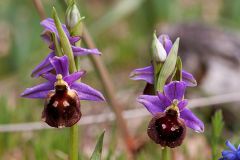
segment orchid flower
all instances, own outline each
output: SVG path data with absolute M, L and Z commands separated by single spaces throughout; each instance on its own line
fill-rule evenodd
M 130 77 L 133 80 L 143 80 L 147 82 L 147 83 L 154 84 L 154 70 L 153 65 L 148 66 L 143 68 L 140 68 L 136 69 L 131 72 Z M 169 37 L 170 36 L 165 35 L 161 35 L 158 37 L 158 41 L 161 42 L 156 44 L 161 45 L 163 46 L 158 48 L 160 48 L 166 49 L 163 51 L 168 55 L 172 47 L 172 42 Z M 195 79 L 192 74 L 184 70 L 182 70 L 182 81 L 186 83 L 187 86 L 189 86 L 193 87 L 197 85 L 197 83 Z
M 185 82 L 179 81 L 173 81 L 166 85 L 165 85 L 163 93 L 158 92 L 156 96 L 148 95 L 142 95 L 138 97 L 137 101 L 145 106 L 147 110 L 151 113 L 153 117 L 149 124 L 148 129 L 148 134 L 151 139 L 162 146 L 167 146 L 173 148 L 180 145 L 184 139 L 186 130 L 186 126 L 192 129 L 197 132 L 204 132 L 204 126 L 203 122 L 199 119 L 187 108 L 188 101 L 184 97 L 185 90 L 187 86 Z
M 100 92 L 85 84 L 77 81 L 79 79 L 85 74 L 85 71 L 79 71 L 69 74 L 68 61 L 67 56 L 58 57 L 49 58 L 50 65 L 55 69 L 56 75 L 52 73 L 46 73 L 41 76 L 48 81 L 43 83 L 27 89 L 21 94 L 22 97 L 29 98 L 45 99 L 45 106 L 44 110 L 42 114 L 42 119 L 48 124 L 53 127 L 62 127 L 64 126 L 69 127 L 73 125 L 78 122 L 81 116 L 80 107 L 80 100 L 101 101 L 105 100 L 103 96 Z
M 43 40 L 49 45 L 49 47 L 52 51 L 52 52 L 48 54 L 44 60 L 37 66 L 35 68 L 32 72 L 32 76 L 35 77 L 37 77 L 52 70 L 53 68 L 49 60 L 49 58 L 54 58 L 52 57 L 56 56 L 55 51 L 55 47 L 53 41 L 52 43 L 51 33 L 55 33 L 55 34 L 59 40 L 58 30 L 57 32 L 57 30 L 53 19 L 49 18 L 47 18 L 40 23 L 44 28 L 44 30 L 41 36 L 42 36 Z M 74 43 L 80 40 L 81 37 L 77 36 L 75 37 L 71 37 L 69 32 L 65 24 L 62 24 L 62 27 L 64 31 L 68 38 L 71 45 L 74 56 L 79 56 L 91 54 L 99 55 L 102 53 L 97 50 L 99 49 L 88 49 L 76 46 L 74 46 Z

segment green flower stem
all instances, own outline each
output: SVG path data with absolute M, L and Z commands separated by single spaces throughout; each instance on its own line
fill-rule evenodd
M 169 155 L 169 151 L 168 147 L 164 147 L 162 150 L 162 159 L 160 160 L 169 160 L 170 159 Z
M 68 56 L 69 62 L 69 67 L 70 73 L 77 71 L 75 63 L 74 56 L 72 50 L 71 45 L 63 29 L 60 21 L 57 15 L 55 8 L 53 8 L 53 17 L 56 27 L 57 28 L 60 39 L 60 43 L 63 50 L 64 54 Z M 78 160 L 78 146 L 79 142 L 78 125 L 76 124 L 70 128 L 70 146 L 69 159 L 72 160 Z
M 78 125 L 76 124 L 74 125 L 70 128 L 70 145 L 69 160 L 78 160 L 78 154 L 79 142 L 79 138 Z
M 211 134 L 211 144 L 212 156 L 212 160 L 218 160 L 219 156 L 220 158 L 219 152 L 220 154 L 219 149 L 220 142 L 222 131 L 224 126 L 223 115 L 222 117 L 222 112 L 223 111 L 219 110 L 218 111 L 217 110 L 212 118 L 211 125 L 212 123 Z

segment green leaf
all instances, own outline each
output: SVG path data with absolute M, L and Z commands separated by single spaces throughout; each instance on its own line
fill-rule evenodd
M 180 56 L 178 56 L 175 69 L 172 76 L 173 76 L 173 80 L 180 81 L 182 80 L 182 62 Z
M 220 155 L 218 155 L 219 152 L 218 151 L 220 138 L 224 124 L 222 115 L 222 111 L 220 110 L 218 110 L 218 112 L 217 110 L 212 118 L 212 126 L 211 141 L 212 157 L 213 160 L 217 160 Z
M 157 91 L 163 92 L 163 88 L 166 82 L 169 77 L 173 72 L 175 68 L 176 64 L 178 51 L 179 45 L 179 38 L 177 38 L 173 45 L 167 58 L 162 67 L 158 77 L 157 84 L 157 89 L 156 87 Z
M 105 131 L 103 131 L 103 132 L 99 137 L 97 143 L 95 147 L 95 149 L 90 159 L 91 160 L 101 160 L 101 156 L 102 152 L 103 142 Z
M 59 18 L 58 17 L 57 13 L 54 7 L 53 8 L 53 18 L 59 35 L 60 41 L 61 46 L 63 50 L 63 53 L 68 56 L 69 62 L 69 69 L 71 73 L 75 72 L 76 70 L 75 62 L 74 61 L 74 57 L 70 42 L 69 42 L 68 38 L 63 29 Z
M 52 38 L 55 46 L 55 54 L 60 57 L 61 56 L 63 56 L 62 50 L 56 35 L 53 31 L 51 34 L 52 34 Z

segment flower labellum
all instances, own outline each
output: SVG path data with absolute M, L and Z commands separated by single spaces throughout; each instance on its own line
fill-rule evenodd
M 70 127 L 79 121 L 81 117 L 80 106 L 80 100 L 75 90 L 69 89 L 68 84 L 62 79 L 62 75 L 59 73 L 56 77 L 57 81 L 55 83 L 55 90 L 50 91 L 46 98 L 45 103 L 44 109 L 42 115 L 42 119 L 49 125 L 53 127 L 59 128 L 66 127 Z
M 167 56 L 166 50 L 164 48 L 162 44 L 158 39 L 156 36 L 155 32 L 153 35 L 153 38 L 152 47 L 154 60 L 158 63 L 163 62 L 166 60 Z
M 179 118 L 179 111 L 174 109 L 175 108 L 171 108 L 162 113 L 160 112 L 155 115 L 150 122 L 148 128 L 148 134 L 151 139 L 156 143 L 159 144 L 164 147 L 167 146 L 173 148 L 178 146 L 181 145 L 183 140 L 184 140 L 186 133 L 186 126 L 183 119 Z

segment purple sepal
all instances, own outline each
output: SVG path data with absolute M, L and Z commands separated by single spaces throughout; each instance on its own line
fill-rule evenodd
M 101 55 L 101 52 L 97 49 L 96 48 L 92 49 L 88 49 L 80 47 L 72 46 L 72 49 L 75 57 L 76 56 L 86 55 L 90 54 Z
M 69 37 L 69 40 L 72 45 L 73 45 L 81 39 L 81 37 L 79 36 L 75 36 L 73 37 Z
M 46 98 L 47 95 L 49 91 L 54 89 L 54 84 L 50 82 L 47 82 L 40 84 L 30 88 L 27 88 L 21 95 L 21 97 L 30 98 L 38 98 L 43 99 L 41 98 Z
M 164 86 L 164 95 L 170 99 L 172 102 L 175 98 L 176 99 L 179 101 L 181 101 L 183 98 L 185 91 L 186 87 L 185 83 L 181 81 L 182 82 L 178 81 L 174 81 Z
M 151 84 L 155 83 L 154 82 L 154 70 L 152 65 L 142 68 L 140 68 L 136 69 L 131 72 L 129 77 L 131 78 L 129 79 L 136 80 L 143 80 Z M 195 79 L 192 74 L 184 70 L 182 70 L 182 81 L 186 83 L 184 84 L 189 87 L 193 87 L 197 86 L 197 83 Z
M 186 125 L 190 128 L 197 132 L 204 132 L 204 126 L 203 122 L 194 115 L 189 109 L 186 108 L 184 109 L 180 112 L 180 116 L 183 120 L 184 119 Z
M 40 24 L 44 27 L 44 31 L 47 31 L 54 32 L 59 39 L 59 37 L 58 32 L 53 19 L 51 18 L 47 18 L 43 20 L 43 22 L 42 20 Z M 70 34 L 65 24 L 62 24 L 62 27 L 68 38 L 69 36 L 70 38 Z
M 137 101 L 145 106 L 148 111 L 153 115 L 155 115 L 159 112 L 164 112 L 165 109 L 170 105 L 171 105 L 171 103 L 166 97 L 159 94 L 158 96 L 152 96 L 146 95 L 142 95 L 137 98 Z
M 76 81 L 86 74 L 86 71 L 82 70 L 81 71 L 75 72 L 63 78 L 63 80 L 67 82 L 70 87 L 75 81 Z
M 56 72 L 56 74 L 60 74 L 64 77 L 68 75 L 69 75 L 69 67 L 68 60 L 67 56 L 58 57 L 56 56 L 54 57 L 49 59 Z
M 136 80 L 143 80 L 151 84 L 155 83 L 154 82 L 154 70 L 152 65 L 142 68 L 140 68 L 136 69 L 131 72 L 129 77 L 131 78 L 129 79 Z
M 57 81 L 56 80 L 56 75 L 50 72 L 43 74 L 40 76 L 47 80 L 53 82 Z
M 186 84 L 186 85 L 190 87 L 194 87 L 197 86 L 197 82 L 191 73 L 188 72 L 184 70 L 182 70 L 182 79 Z
M 78 97 L 79 95 L 80 100 L 84 100 L 99 101 L 105 101 L 105 99 L 101 93 L 102 92 L 100 92 L 89 86 L 83 83 L 78 82 L 74 82 L 71 86 L 70 88 L 71 88 L 77 91 Z
M 31 76 L 34 77 L 38 77 L 42 74 L 46 73 L 53 69 L 53 68 L 49 60 L 49 58 L 53 58 L 55 56 L 54 52 L 51 52 L 42 62 L 33 69 Z

